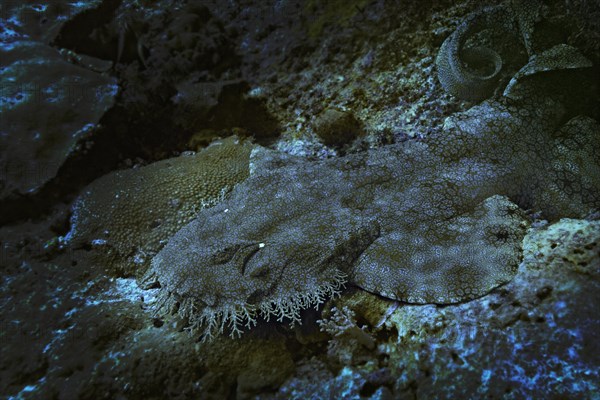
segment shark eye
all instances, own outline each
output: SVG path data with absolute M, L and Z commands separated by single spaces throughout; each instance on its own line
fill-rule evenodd
M 220 265 L 225 264 L 232 260 L 235 255 L 241 246 L 242 245 L 236 245 L 227 247 L 216 252 L 210 257 L 209 262 L 214 265 Z
M 251 278 L 255 278 L 258 279 L 267 277 L 270 273 L 271 269 L 267 266 L 262 266 L 252 271 L 249 275 Z
M 243 243 L 230 246 L 217 251 L 213 253 L 209 260 L 212 265 L 218 265 L 231 264 L 232 267 L 240 269 L 241 274 L 245 273 L 246 264 L 251 257 L 263 247 L 260 243 Z

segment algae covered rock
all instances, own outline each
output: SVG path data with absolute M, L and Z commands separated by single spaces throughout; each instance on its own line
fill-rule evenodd
M 0 199 L 35 192 L 54 176 L 80 140 L 91 134 L 105 111 L 112 106 L 118 89 L 115 79 L 67 62 L 58 50 L 39 42 L 29 41 L 15 41 L 0 48 L 0 78 L 2 85 L 0 96 L 0 187 Z
M 31 39 L 45 43 L 50 43 L 56 38 L 64 24 L 76 15 L 82 12 L 99 6 L 103 2 L 100 0 L 75 1 L 61 0 L 49 0 L 45 1 L 25 0 L 5 0 L 0 6 L 0 18 L 11 28 L 25 35 Z
M 232 137 L 215 143 L 206 149 L 193 155 L 186 155 L 164 160 L 139 168 L 113 172 L 94 181 L 74 203 L 71 221 L 71 230 L 65 239 L 68 244 L 75 247 L 91 245 L 104 258 L 107 269 L 120 274 L 136 274 L 143 273 L 148 262 L 174 233 L 193 218 L 201 209 L 208 207 L 223 199 L 233 186 L 247 177 L 251 144 Z
M 334 108 L 326 108 L 315 118 L 315 131 L 317 135 L 324 144 L 330 146 L 341 146 L 349 143 L 359 135 L 361 128 L 361 124 L 352 113 L 348 111 L 344 111 Z

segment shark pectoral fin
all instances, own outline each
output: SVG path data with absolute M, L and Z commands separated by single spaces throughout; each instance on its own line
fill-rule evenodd
M 559 44 L 539 54 L 532 56 L 528 63 L 519 70 L 511 79 L 504 91 L 502 95 L 514 100 L 521 100 L 530 94 L 528 87 L 522 85 L 528 78 L 537 74 L 546 72 L 564 70 L 586 68 L 592 67 L 592 62 L 588 59 L 576 48 L 566 44 Z
M 389 298 L 412 303 L 454 303 L 482 296 L 498 286 L 509 281 L 515 274 L 521 257 L 522 243 L 528 224 L 523 212 L 505 197 L 493 196 L 480 203 L 472 212 L 456 216 L 449 220 L 425 223 L 421 226 L 404 226 L 379 238 L 361 255 L 350 278 L 356 285 L 366 290 Z

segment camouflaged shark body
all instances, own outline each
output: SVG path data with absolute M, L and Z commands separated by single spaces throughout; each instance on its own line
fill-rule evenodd
M 518 73 L 500 98 L 488 100 L 448 119 L 442 132 L 420 141 L 410 141 L 339 158 L 313 162 L 258 147 L 251 152 L 249 178 L 235 187 L 229 198 L 214 207 L 202 210 L 197 217 L 172 237 L 153 260 L 145 282 L 160 282 L 165 307 L 174 307 L 196 328 L 203 329 L 207 335 L 228 330 L 234 335 L 255 324 L 257 316 L 300 319 L 299 311 L 340 292 L 342 285 L 351 284 L 384 297 L 412 303 L 454 303 L 479 297 L 514 277 L 521 255 L 521 243 L 529 224 L 522 207 L 542 212 L 546 218 L 583 217 L 600 208 L 600 165 L 596 156 L 600 151 L 600 127 L 595 120 L 581 116 L 565 121 L 564 99 L 548 75 L 537 72 L 576 71 L 591 64 L 570 46 L 560 45 L 532 56 L 529 63 Z

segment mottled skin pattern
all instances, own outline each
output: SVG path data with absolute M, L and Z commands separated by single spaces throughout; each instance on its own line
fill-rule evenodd
M 467 40 L 480 30 L 491 29 L 503 34 L 512 35 L 517 30 L 530 57 L 534 54 L 532 35 L 535 23 L 539 16 L 541 2 L 537 0 L 514 0 L 492 7 L 487 7 L 465 19 L 442 45 L 436 60 L 440 82 L 447 92 L 459 98 L 472 101 L 478 101 L 489 97 L 496 87 L 500 72 L 503 66 L 502 57 L 492 49 L 481 46 L 466 46 Z
M 259 147 L 251 153 L 250 177 L 233 190 L 230 198 L 212 208 L 201 211 L 198 217 L 177 233 L 154 259 L 146 279 L 160 282 L 165 305 L 179 305 L 178 311 L 196 328 L 203 327 L 208 335 L 229 327 L 235 335 L 243 325 L 252 326 L 258 314 L 299 319 L 298 310 L 321 303 L 324 296 L 337 293 L 345 281 L 385 297 L 413 303 L 454 303 L 479 297 L 514 277 L 521 254 L 521 245 L 528 223 L 521 208 L 530 208 L 553 220 L 559 217 L 583 217 L 600 209 L 600 127 L 595 120 L 580 115 L 565 123 L 564 94 L 553 90 L 552 74 L 544 73 L 541 85 L 535 71 L 567 70 L 588 65 L 571 63 L 572 48 L 550 49 L 525 67 L 529 72 L 512 85 L 510 96 L 487 100 L 463 113 L 448 118 L 442 132 L 420 141 L 410 141 L 345 157 L 312 163 Z

